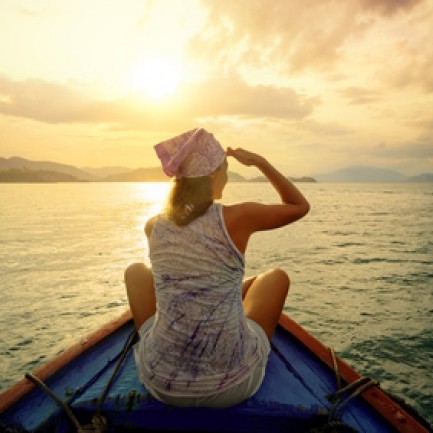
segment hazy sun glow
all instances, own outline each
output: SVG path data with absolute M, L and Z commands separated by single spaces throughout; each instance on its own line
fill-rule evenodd
M 166 57 L 153 57 L 144 61 L 137 66 L 133 73 L 132 82 L 132 86 L 134 90 L 143 90 L 147 95 L 153 99 L 159 99 L 173 94 L 176 90 L 181 80 L 181 68 L 179 62 Z
M 149 211 L 148 217 L 152 216 L 157 213 L 161 211 L 165 204 L 166 199 L 170 188 L 171 183 L 168 181 L 166 182 L 144 182 L 139 185 L 139 192 L 142 200 L 144 200 Z

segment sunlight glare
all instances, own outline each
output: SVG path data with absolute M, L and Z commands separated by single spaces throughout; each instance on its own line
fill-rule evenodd
M 159 99 L 173 94 L 176 90 L 181 80 L 181 68 L 178 62 L 172 59 L 165 57 L 153 57 L 139 64 L 135 69 L 132 79 L 132 85 L 134 90 L 143 90 L 147 95 L 153 99 Z
M 148 217 L 155 215 L 161 211 L 165 203 L 170 187 L 170 182 L 144 182 L 140 184 L 140 194 L 142 198 L 146 203 L 146 205 L 149 209 L 148 213 Z

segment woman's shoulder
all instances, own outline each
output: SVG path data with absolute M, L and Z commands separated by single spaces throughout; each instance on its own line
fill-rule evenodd
M 260 204 L 256 202 L 242 202 L 238 203 L 229 205 L 222 205 L 223 212 L 225 216 L 232 218 L 236 218 L 243 217 L 254 211 Z
M 253 231 L 249 228 L 248 219 L 248 215 L 250 212 L 250 208 L 255 206 L 255 202 L 244 202 L 231 205 L 223 205 L 222 208 L 223 219 L 228 232 L 233 242 L 241 253 L 245 253 L 249 237 Z
M 145 225 L 145 233 L 148 238 L 149 238 L 156 220 L 161 216 L 158 214 L 148 219 Z
M 229 205 L 223 205 L 222 210 L 226 224 L 229 226 L 235 225 L 235 226 L 247 224 L 249 219 L 254 216 L 254 214 L 258 212 L 257 207 L 263 206 L 256 202 L 243 202 Z

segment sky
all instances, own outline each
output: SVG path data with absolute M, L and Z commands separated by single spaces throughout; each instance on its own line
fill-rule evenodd
M 323 173 L 353 165 L 364 165 L 393 169 L 410 176 L 433 171 L 433 0 L 46 0 L 0 0 L 0 157 L 19 156 L 34 160 L 49 160 L 83 167 L 122 166 L 134 168 L 159 165 L 152 146 L 160 141 L 196 127 L 203 127 L 212 132 L 224 147 L 242 147 L 262 154 L 287 175 L 299 176 Z M 244 169 L 237 166 L 239 173 L 248 174 Z

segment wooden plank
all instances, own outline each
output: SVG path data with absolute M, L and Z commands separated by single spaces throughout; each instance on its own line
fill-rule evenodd
M 129 309 L 121 315 L 113 319 L 77 342 L 51 360 L 45 363 L 31 373 L 38 378 L 44 381 L 53 374 L 65 366 L 74 359 L 81 355 L 85 351 L 92 347 L 129 321 L 133 317 Z M 27 379 L 23 378 L 10 388 L 0 394 L 0 413 L 3 412 L 17 401 L 23 396 L 33 389 L 35 385 Z
M 366 401 L 401 433 L 428 433 L 430 432 L 408 413 L 396 402 L 377 386 L 374 386 L 364 391 L 361 395 Z M 279 324 L 285 329 L 293 335 L 326 364 L 329 368 L 334 369 L 332 356 L 330 348 L 326 346 L 296 322 L 283 313 L 280 318 Z M 337 363 L 341 378 L 347 383 L 351 383 L 360 378 L 362 376 L 342 359 L 337 356 Z

